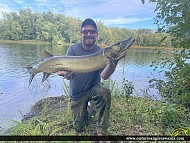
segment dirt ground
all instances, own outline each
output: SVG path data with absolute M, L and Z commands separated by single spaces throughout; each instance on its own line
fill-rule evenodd
M 35 116 L 41 116 L 44 109 L 44 108 L 46 109 L 45 113 L 46 115 L 50 113 L 53 109 L 54 110 L 62 108 L 60 109 L 66 109 L 67 107 L 68 99 L 64 96 L 59 96 L 57 97 L 49 97 L 41 100 L 36 103 L 35 104 L 31 109 L 30 112 L 23 116 L 22 123 L 26 123 L 29 119 Z

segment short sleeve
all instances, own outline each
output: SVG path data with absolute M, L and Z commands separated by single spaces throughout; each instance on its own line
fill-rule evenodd
M 66 54 L 68 56 L 75 56 L 74 51 L 72 47 L 73 46 L 70 46 L 67 51 Z

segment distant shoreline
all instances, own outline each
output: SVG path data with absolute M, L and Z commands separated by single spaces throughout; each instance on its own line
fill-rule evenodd
M 31 44 L 38 45 L 36 44 L 43 45 L 50 45 L 53 43 L 47 42 L 48 41 L 43 42 L 36 40 L 0 40 L 0 44 L 4 44 L 2 43 L 9 44 Z M 155 47 L 151 46 L 153 47 L 143 46 L 132 46 L 132 48 L 136 48 L 141 49 L 141 48 L 145 49 L 143 48 L 154 49 L 154 48 L 157 49 L 155 48 L 162 50 L 162 49 L 167 50 L 172 50 L 176 49 L 174 50 L 178 49 L 179 51 L 179 48 L 175 48 L 163 47 Z M 65 43 L 63 44 L 54 44 L 57 45 L 71 45 L 71 43 Z M 107 47 L 108 45 L 101 44 L 97 44 L 100 45 L 102 47 Z
M 43 44 L 47 45 L 51 45 L 51 43 L 47 42 L 43 42 L 36 40 L 0 40 L 0 43 L 11 44 L 36 44 L 34 45 L 39 44 L 45 45 Z

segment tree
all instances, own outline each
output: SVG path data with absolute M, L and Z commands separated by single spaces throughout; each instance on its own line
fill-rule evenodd
M 0 21 L 0 39 L 7 40 L 34 40 L 47 41 L 54 44 L 60 44 L 66 42 L 75 43 L 80 41 L 80 28 L 82 20 L 70 17 L 67 17 L 63 14 L 55 14 L 52 12 L 46 12 L 42 13 L 34 12 L 29 8 L 25 9 L 21 9 L 18 13 L 14 12 L 8 13 L 4 12 L 3 17 Z M 166 34 L 160 33 L 155 33 L 149 29 L 145 29 L 133 30 L 125 28 L 117 27 L 106 27 L 101 21 L 97 21 L 98 29 L 99 33 L 99 37 L 97 41 L 98 44 L 109 45 L 121 40 L 131 36 L 136 39 L 136 44 L 140 46 L 159 46 L 159 42 L 162 38 L 166 36 Z M 168 41 L 166 45 L 170 46 L 171 38 L 167 38 L 163 43 L 167 40 Z M 179 41 L 172 41 L 175 45 Z
M 112 44 L 113 42 L 113 37 L 111 29 L 107 27 L 101 22 L 97 22 L 98 32 L 99 32 L 98 43 L 103 44 Z
M 20 26 L 18 21 L 19 19 L 18 15 L 16 13 L 12 12 L 10 13 L 3 13 L 3 16 L 4 20 L 2 21 L 1 22 L 0 28 L 1 36 L 2 39 L 15 40 L 19 40 L 21 39 L 22 31 L 21 26 Z
M 67 17 L 63 23 L 62 32 L 62 33 L 64 36 L 67 42 L 74 43 L 79 41 L 80 37 L 80 21 L 79 19 L 75 19 L 71 17 Z
M 175 45 L 177 48 L 177 46 L 185 48 L 190 48 L 190 27 L 189 29 L 190 21 L 190 4 L 189 0 L 149 0 L 149 2 L 154 2 L 156 3 L 156 7 L 155 12 L 157 12 L 155 22 L 158 26 L 159 27 L 158 30 L 163 32 L 164 31 L 170 33 L 173 37 L 173 41 L 176 41 L 175 44 L 179 44 L 180 45 Z M 141 0 L 143 4 L 145 1 L 145 0 Z
M 21 9 L 19 12 L 20 18 L 19 23 L 21 27 L 23 32 L 22 35 L 23 38 L 21 39 L 27 40 L 31 40 L 32 38 L 32 33 L 33 33 L 32 29 L 33 31 L 32 27 L 32 23 L 30 18 L 32 14 L 32 10 L 28 8 L 26 9 Z

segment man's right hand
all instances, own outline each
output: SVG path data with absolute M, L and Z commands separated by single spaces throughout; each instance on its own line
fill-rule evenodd
M 69 80 L 70 78 L 71 80 L 72 75 L 71 77 L 72 73 L 73 72 L 67 71 L 66 71 L 60 70 L 62 71 L 58 71 L 57 74 L 60 76 L 62 76 Z

